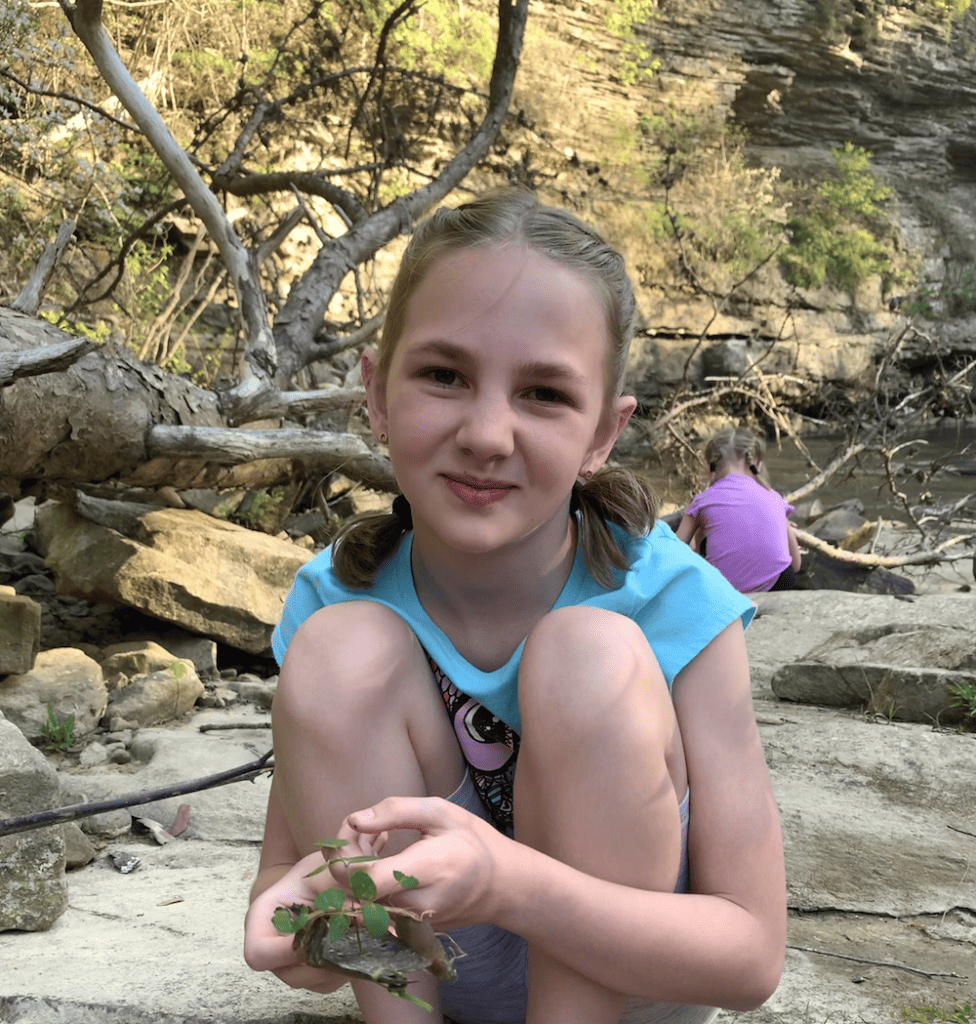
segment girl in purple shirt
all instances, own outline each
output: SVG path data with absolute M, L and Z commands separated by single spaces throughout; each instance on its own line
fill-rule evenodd
M 705 446 L 704 455 L 709 471 L 710 486 L 691 502 L 676 531 L 679 539 L 691 544 L 697 536 L 704 556 L 741 593 L 794 589 L 801 556 L 795 531 L 785 518 L 794 510 L 768 483 L 763 472 L 764 441 L 750 430 L 742 428 L 728 428 L 715 434 Z

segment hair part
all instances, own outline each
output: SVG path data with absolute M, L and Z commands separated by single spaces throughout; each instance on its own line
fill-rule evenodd
M 488 246 L 520 245 L 579 273 L 592 285 L 604 306 L 609 345 L 606 366 L 607 402 L 621 394 L 636 316 L 636 302 L 623 257 L 594 229 L 567 211 L 543 205 L 533 193 L 516 187 L 489 191 L 456 208 L 440 208 L 418 226 L 405 251 L 390 293 L 378 354 L 376 373 L 386 376 L 405 325 L 410 300 L 433 266 L 448 254 Z M 606 590 L 620 586 L 619 573 L 629 569 L 629 560 L 607 524 L 614 523 L 636 538 L 647 534 L 656 518 L 655 501 L 648 488 L 625 469 L 604 467 L 589 480 L 574 487 L 571 509 L 578 517 L 580 542 L 589 573 Z M 333 543 L 333 570 L 346 586 L 364 588 L 371 586 L 380 567 L 395 551 L 411 523 L 407 500 L 399 495 L 392 513 L 366 513 L 346 521 Z

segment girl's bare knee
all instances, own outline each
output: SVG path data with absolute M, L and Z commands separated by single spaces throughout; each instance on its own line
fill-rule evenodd
M 306 619 L 294 634 L 284 657 L 275 704 L 280 708 L 287 704 L 299 712 L 324 701 L 330 705 L 355 703 L 365 711 L 388 703 L 401 681 L 426 664 L 423 651 L 414 633 L 400 616 L 385 606 L 373 601 L 355 601 L 324 607 Z
M 527 638 L 520 665 L 519 684 L 519 704 L 530 707 L 534 701 L 540 701 L 551 710 L 553 700 L 564 702 L 578 696 L 584 700 L 591 713 L 603 703 L 626 699 L 627 691 L 639 686 L 646 697 L 648 688 L 666 687 L 656 660 L 641 630 L 632 620 L 613 612 L 581 605 L 554 610 L 541 620 Z

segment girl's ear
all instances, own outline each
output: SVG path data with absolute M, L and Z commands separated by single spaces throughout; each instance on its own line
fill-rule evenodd
M 368 348 L 363 351 L 361 359 L 361 370 L 366 394 L 368 415 L 371 429 L 375 439 L 380 440 L 381 436 L 385 439 L 388 434 L 388 426 L 386 404 L 385 382 L 378 371 L 378 355 L 372 348 Z
M 636 408 L 638 400 L 632 396 L 621 396 L 614 399 L 609 410 L 606 412 L 595 436 L 594 441 L 580 470 L 580 475 L 593 474 L 605 464 L 617 440 Z

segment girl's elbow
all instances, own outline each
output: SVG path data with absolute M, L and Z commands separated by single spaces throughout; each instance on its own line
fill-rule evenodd
M 763 1005 L 775 992 L 781 979 L 783 964 L 781 959 L 778 963 L 750 965 L 750 969 L 741 980 L 740 991 L 736 993 L 735 999 L 723 1008 L 739 1012 L 751 1011 Z

